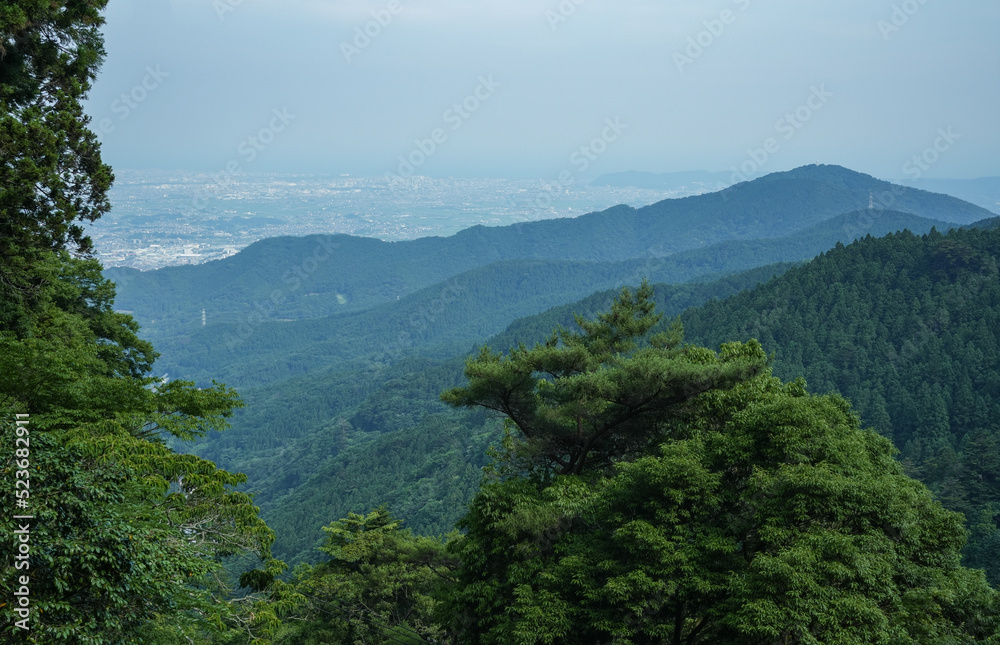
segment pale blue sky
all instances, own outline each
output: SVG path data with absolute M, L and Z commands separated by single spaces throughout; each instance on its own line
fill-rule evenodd
M 715 0 L 694 3 L 669 0 L 382 0 L 351 2 L 312 0 L 110 0 L 106 30 L 108 57 L 87 107 L 104 142 L 105 159 L 115 167 L 218 171 L 235 163 L 240 170 L 379 175 L 408 172 L 400 157 L 414 162 L 412 172 L 431 176 L 554 177 L 566 171 L 582 178 L 623 170 L 665 171 L 755 169 L 754 175 L 816 162 L 838 164 L 882 177 L 971 177 L 1000 174 L 1000 8 L 996 0 L 769 0 Z M 934 161 L 915 172 L 914 154 Z

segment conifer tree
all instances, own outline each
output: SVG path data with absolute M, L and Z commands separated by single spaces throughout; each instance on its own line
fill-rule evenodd
M 925 486 L 905 475 L 889 440 L 861 427 L 849 404 L 841 397 L 809 395 L 802 380 L 784 383 L 771 375 L 758 342 L 724 344 L 719 353 L 681 344 L 679 337 L 636 348 L 646 325 L 628 323 L 650 315 L 645 287 L 635 296 L 626 290 L 610 310 L 567 343 L 514 351 L 508 359 L 485 351 L 469 362 L 470 386 L 449 392 L 445 400 L 503 411 L 524 437 L 513 436 L 459 525 L 467 533 L 451 545 L 461 564 L 445 611 L 456 643 L 519 645 L 582 643 L 684 644 L 839 643 L 846 645 L 997 642 L 1000 636 L 1000 598 L 981 572 L 959 566 L 965 535 L 962 516 L 944 509 Z M 624 396 L 652 411 L 628 427 L 628 450 L 584 450 L 587 439 L 619 418 Z M 546 370 L 561 353 L 578 357 L 575 370 Z M 583 417 L 583 442 L 557 440 Z M 583 390 L 608 395 L 581 404 Z M 585 390 L 576 384 L 581 380 L 602 385 Z M 617 387 L 627 373 L 628 389 Z

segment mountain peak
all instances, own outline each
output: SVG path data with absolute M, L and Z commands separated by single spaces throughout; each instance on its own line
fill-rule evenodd
M 811 164 L 798 167 L 790 170 L 771 173 L 752 181 L 770 181 L 788 179 L 806 179 L 822 181 L 826 183 L 843 184 L 848 182 L 855 183 L 864 183 L 877 182 L 881 184 L 888 183 L 877 179 L 873 176 L 838 165 L 818 164 Z

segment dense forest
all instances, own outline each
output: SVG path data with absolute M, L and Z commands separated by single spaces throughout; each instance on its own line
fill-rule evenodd
M 963 321 L 981 333 L 974 343 L 966 339 L 962 347 L 989 348 L 997 343 L 996 303 L 984 296 L 962 297 L 965 279 L 993 290 L 998 282 L 961 267 L 944 272 L 935 258 L 935 239 L 970 238 L 989 250 L 998 232 L 970 230 L 922 238 L 906 233 L 834 249 L 800 268 L 767 268 L 711 283 L 656 285 L 654 299 L 668 318 L 681 314 L 688 340 L 716 348 L 725 339 L 749 339 L 759 335 L 767 351 L 775 353 L 774 370 L 785 379 L 804 375 L 812 390 L 841 393 L 855 403 L 865 423 L 896 442 L 906 456 L 908 438 L 882 423 L 888 415 L 918 425 L 920 386 L 945 387 L 923 372 L 953 362 L 914 347 L 914 339 L 930 342 L 931 334 L 919 326 L 928 320 Z M 488 420 L 455 421 L 437 400 L 438 392 L 461 382 L 462 359 L 407 361 L 379 370 L 304 378 L 250 395 L 254 403 L 239 413 L 238 432 L 212 436 L 196 452 L 251 475 L 251 481 L 261 481 L 257 498 L 273 526 L 280 527 L 294 519 L 297 529 L 280 538 L 275 548 L 287 559 L 311 558 L 308 547 L 319 539 L 325 508 L 335 515 L 364 511 L 369 494 L 399 510 L 413 528 L 425 533 L 444 533 L 462 511 L 458 508 L 433 520 L 433 496 L 411 495 L 418 482 L 428 491 L 444 490 L 464 466 L 460 456 L 467 449 L 478 455 L 492 422 Z M 592 316 L 606 308 L 616 292 L 612 290 L 518 321 L 486 344 L 499 349 L 543 341 L 555 326 L 572 327 L 575 313 Z M 968 388 L 977 393 L 981 419 L 999 400 L 991 389 L 997 359 L 961 360 L 964 371 L 983 365 Z M 807 362 L 791 363 L 773 329 L 795 329 L 815 340 Z M 935 317 L 921 318 L 904 297 L 883 298 L 882 288 L 895 292 L 897 279 L 933 295 L 924 305 L 937 307 Z M 875 326 L 870 341 L 891 354 L 873 356 L 865 349 L 866 362 L 844 361 L 839 349 L 867 347 L 853 336 L 860 325 Z M 978 506 L 948 505 L 967 514 L 982 543 L 994 541 L 992 523 L 981 523 L 981 509 L 991 497 L 976 495 Z M 944 480 L 940 471 L 917 466 L 932 458 L 928 452 L 906 462 L 910 472 L 938 491 Z M 425 445 L 435 427 L 459 429 L 451 440 L 443 432 L 435 438 L 443 451 L 414 460 L 409 441 Z M 873 382 L 866 376 L 874 364 L 883 364 L 916 380 Z M 889 322 L 914 325 L 912 334 L 881 324 L 882 312 L 896 301 L 906 313 L 894 312 Z M 971 428 L 957 424 L 947 432 L 956 455 Z M 305 418 L 283 419 L 271 425 L 292 400 Z M 336 428 L 343 441 L 331 450 L 329 433 L 314 428 Z M 811 326 L 793 317 L 806 315 L 792 305 L 811 306 Z M 804 303 L 811 301 L 837 304 L 836 314 Z M 965 474 L 979 485 L 992 480 L 978 472 Z M 372 434 L 385 436 L 372 446 L 358 439 Z M 957 327 L 945 334 L 934 332 L 935 345 L 961 329 Z M 436 473 L 432 464 L 447 463 L 446 454 L 455 462 Z M 366 482 L 359 488 L 341 486 L 340 481 Z M 476 473 L 459 488 L 474 489 Z M 312 533 L 298 530 L 311 516 Z M 777 277 L 756 289 L 750 288 L 780 273 Z M 881 401 L 882 410 L 871 407 L 871 401 Z
M 194 438 L 223 427 L 240 400 L 234 391 L 222 385 L 201 389 L 184 380 L 167 383 L 151 375 L 156 350 L 139 336 L 136 321 L 114 310 L 115 286 L 103 277 L 81 224 L 97 219 L 110 208 L 106 193 L 113 179 L 78 103 L 88 90 L 103 51 L 99 30 L 103 1 L 6 5 L 0 11 L 0 150 L 0 424 L 3 569 L 0 575 L 0 632 L 5 643 L 173 643 L 191 637 L 224 639 L 235 634 L 245 642 L 263 642 L 276 632 L 285 599 L 273 577 L 285 567 L 269 554 L 274 534 L 259 517 L 250 497 L 236 489 L 246 477 L 219 469 L 210 462 L 168 448 L 168 441 Z M 228 558 L 242 558 L 250 568 L 241 582 L 223 565 Z M 242 582 L 269 590 L 266 598 L 245 588 Z
M 734 643 L 952 644 L 1000 642 L 1000 368 L 1000 222 L 981 209 L 953 198 L 895 186 L 836 166 L 808 166 L 707 195 L 581 216 L 393 244 L 343 236 L 266 240 L 225 261 L 146 274 L 103 272 L 84 227 L 108 212 L 112 175 L 81 106 L 104 55 L 100 30 L 105 0 L 13 4 L 0 10 L 0 444 L 3 567 L 0 576 L 0 636 L 9 643 L 116 645 L 315 645 L 326 643 L 554 644 L 559 643 Z M 201 330 L 185 326 L 190 310 L 212 307 L 224 317 Z M 242 317 L 261 301 L 273 306 L 254 322 Z
M 956 231 L 947 236 L 935 233 L 922 237 L 904 233 L 836 249 L 815 262 L 812 271 L 789 272 L 774 284 L 687 312 L 683 317 L 690 339 L 713 346 L 730 339 L 755 338 L 775 354 L 775 372 L 785 378 L 804 376 L 814 391 L 836 391 L 850 399 L 864 421 L 895 442 L 908 473 L 927 483 L 945 505 L 966 515 L 975 534 L 966 561 L 987 570 L 993 583 L 1000 583 L 997 547 L 1000 541 L 995 521 L 1000 510 L 1000 370 L 1000 275 L 1000 231 Z
M 847 243 L 868 233 L 880 235 L 907 227 L 924 232 L 930 229 L 919 218 L 963 226 L 995 214 L 954 198 L 896 186 L 838 166 L 813 166 L 766 176 L 716 193 L 663 201 L 637 210 L 622 206 L 570 219 L 545 220 L 502 227 L 474 227 L 455 235 L 392 243 L 342 235 L 263 239 L 233 257 L 196 266 L 169 267 L 152 273 L 120 268 L 107 271 L 120 288 L 119 308 L 132 312 L 156 342 L 196 331 L 204 308 L 213 321 L 232 324 L 295 320 L 363 311 L 437 285 L 466 272 L 504 261 L 544 260 L 612 264 L 604 270 L 631 284 L 644 276 L 635 274 L 642 263 L 724 242 L 752 241 L 746 248 L 716 247 L 677 265 L 655 263 L 644 273 L 656 281 L 684 282 L 700 275 L 740 270 L 774 262 L 805 260 L 841 241 Z M 891 204 L 880 204 L 871 212 L 857 212 L 882 193 Z M 762 244 L 758 241 L 786 237 L 787 245 Z M 907 214 L 896 222 L 890 221 L 895 211 Z M 727 259 L 730 250 L 743 257 Z M 567 289 L 580 283 L 571 277 Z
M 269 309 L 234 301 L 225 306 L 237 309 L 242 306 L 254 309 L 241 320 L 208 309 L 211 322 L 203 328 L 200 314 L 206 303 L 195 300 L 188 308 L 188 320 L 183 324 L 161 319 L 145 327 L 164 355 L 159 365 L 164 372 L 206 384 L 221 375 L 235 387 L 258 386 L 344 362 L 382 362 L 413 354 L 442 356 L 458 354 L 480 339 L 501 332 L 511 321 L 584 297 L 597 291 L 638 283 L 643 278 L 656 282 L 684 283 L 693 280 L 703 281 L 772 263 L 805 261 L 841 242 L 848 243 L 867 234 L 879 236 L 905 229 L 920 233 L 949 224 L 895 211 L 860 211 L 839 216 L 781 238 L 725 242 L 664 257 L 652 257 L 615 262 L 506 260 L 466 271 L 382 305 L 358 312 L 344 312 L 301 320 L 286 319 Z M 142 283 L 120 284 L 118 289 L 133 300 L 160 293 L 157 277 L 163 270 L 145 274 Z M 214 269 L 207 265 L 188 271 L 193 285 L 212 284 Z M 281 287 L 272 272 L 257 280 L 255 289 L 267 292 Z M 318 306 L 330 306 L 331 295 L 316 294 L 310 299 Z M 382 284 L 368 283 L 356 288 L 367 293 L 382 293 Z M 134 315 L 140 320 L 154 314 L 138 303 Z M 247 249 L 250 260 L 267 262 L 255 249 Z M 303 237 L 299 250 L 309 250 L 316 240 Z M 437 262 L 426 258 L 425 266 L 437 266 Z
M 679 323 L 659 333 L 652 288 L 645 284 L 637 292 L 621 291 L 604 314 L 576 320 L 579 332 L 559 328 L 542 343 L 500 354 L 485 347 L 465 363 L 466 384 L 446 391 L 442 400 L 454 406 L 490 410 L 505 417 L 503 437 L 458 529 L 445 540 L 414 536 L 384 507 L 327 524 L 319 564 L 296 568 L 296 588 L 307 600 L 278 636 L 282 643 L 361 642 L 365 641 L 491 643 L 621 642 L 744 643 L 779 642 L 980 642 L 995 638 L 998 599 L 981 571 L 957 566 L 963 538 L 962 515 L 944 510 L 928 489 L 905 474 L 888 439 L 862 427 L 850 404 L 838 395 L 810 396 L 802 379 L 786 383 L 771 375 L 768 356 L 758 342 L 724 344 L 718 353 L 684 342 Z

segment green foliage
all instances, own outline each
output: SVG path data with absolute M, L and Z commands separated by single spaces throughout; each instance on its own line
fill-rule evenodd
M 837 392 L 850 399 L 862 418 L 895 443 L 907 472 L 926 483 L 945 506 L 965 514 L 973 531 L 967 563 L 986 567 L 994 584 L 1000 583 L 1000 575 L 994 565 L 1000 555 L 990 531 L 981 526 L 984 509 L 1000 502 L 1000 424 L 1000 381 L 996 367 L 1000 361 L 1000 230 L 956 230 L 946 235 L 934 233 L 921 237 L 903 233 L 837 248 L 762 287 L 686 312 L 683 317 L 688 337 L 710 346 L 733 339 L 756 337 L 775 357 L 775 371 L 780 377 L 804 376 L 815 390 Z
M 545 480 L 550 473 L 573 474 L 610 467 L 613 462 L 636 455 L 661 439 L 660 426 L 693 398 L 712 389 L 727 387 L 761 370 L 767 359 L 761 354 L 731 352 L 723 363 L 709 361 L 703 350 L 680 347 L 681 328 L 652 337 L 650 346 L 636 350 L 638 342 L 661 318 L 653 313 L 653 288 L 645 281 L 635 294 L 625 288 L 609 310 L 594 320 L 576 319 L 582 334 L 559 329 L 547 341 L 529 350 L 523 345 L 510 351 L 507 357 L 483 347 L 478 356 L 466 362 L 469 385 L 446 392 L 441 399 L 455 406 L 478 406 L 504 414 L 524 439 L 516 446 L 516 467 L 526 469 Z M 654 382 L 653 390 L 644 386 Z
M 207 435 L 184 448 L 229 470 L 247 473 L 249 488 L 268 523 L 278 533 L 273 554 L 291 564 L 315 561 L 315 548 L 322 536 L 321 528 L 332 518 L 369 510 L 373 504 L 387 504 L 415 533 L 438 534 L 449 532 L 478 487 L 488 445 L 501 441 L 502 429 L 481 411 L 475 414 L 451 412 L 439 399 L 441 392 L 463 383 L 463 357 L 440 360 L 408 357 L 390 365 L 369 365 L 354 369 L 335 364 L 329 371 L 282 381 L 270 387 L 242 392 L 247 407 L 233 413 L 232 431 Z M 789 265 L 764 268 L 710 282 L 656 286 L 654 297 L 666 315 L 675 315 L 688 307 L 750 287 L 788 269 Z M 489 343 L 492 347 L 546 340 L 554 326 L 574 324 L 572 305 L 519 321 Z M 609 307 L 619 290 L 594 295 L 575 307 L 591 318 Z
M 184 382 L 163 384 L 145 375 L 155 355 L 150 345 L 138 339 L 134 321 L 111 310 L 114 288 L 101 277 L 97 262 L 73 259 L 63 252 L 39 260 L 37 273 L 45 279 L 25 334 L 0 330 L 0 433 L 5 449 L 0 461 L 4 473 L 0 493 L 5 508 L 15 508 L 14 473 L 21 468 L 15 463 L 13 413 L 29 415 L 31 549 L 31 631 L 14 628 L 15 613 L 4 612 L 0 630 L 9 642 L 68 643 L 138 643 L 150 626 L 163 621 L 192 633 L 223 633 L 238 626 L 262 636 L 277 625 L 275 610 L 250 596 L 230 604 L 221 600 L 231 592 L 220 561 L 233 554 L 251 553 L 273 570 L 282 568 L 268 552 L 273 538 L 247 494 L 234 490 L 246 478 L 217 469 L 212 462 L 171 451 L 165 439 L 193 437 L 221 427 L 239 402 L 234 392 L 222 386 L 199 390 Z M 15 569 L 16 519 L 3 519 L 4 563 L 0 580 L 5 598 L 12 598 L 23 570 Z
M 246 480 L 195 456 L 178 454 L 168 447 L 168 441 L 195 438 L 223 427 L 239 401 L 234 391 L 219 385 L 197 390 L 191 382 L 164 383 L 148 376 L 157 352 L 139 337 L 135 320 L 112 310 L 115 292 L 96 261 L 86 260 L 92 247 L 83 227 L 108 211 L 112 170 L 101 161 L 100 146 L 81 107 L 105 53 L 100 31 L 106 0 L 28 0 L 0 4 L 0 433 L 3 507 L 31 517 L 27 525 L 8 514 L 2 520 L 0 586 L 4 601 L 16 600 L 14 590 L 29 586 L 29 630 L 14 622 L 23 617 L 8 609 L 0 616 L 0 632 L 5 642 L 117 644 L 151 642 L 203 642 L 211 638 L 263 644 L 295 599 L 278 583 L 269 586 L 271 604 L 252 594 L 235 599 L 221 562 L 227 557 L 250 554 L 260 561 L 271 580 L 283 567 L 268 551 L 274 538 L 247 494 L 235 489 Z M 29 559 L 16 559 L 22 546 L 29 549 Z
M 467 414 L 430 415 L 415 426 L 382 435 L 333 455 L 322 455 L 312 473 L 293 489 L 270 502 L 262 503 L 262 515 L 279 533 L 275 554 L 293 563 L 315 561 L 314 550 L 322 535 L 321 528 L 334 512 L 362 512 L 374 504 L 384 504 L 406 520 L 408 526 L 423 535 L 438 535 L 450 531 L 477 490 L 486 461 L 486 448 L 500 436 L 495 424 L 483 425 L 483 421 Z M 322 435 L 308 445 L 320 445 Z
M 462 562 L 449 608 L 457 643 L 523 644 L 585 642 L 646 643 L 965 643 L 995 641 L 1000 623 L 1000 599 L 980 573 L 958 566 L 964 535 L 961 515 L 944 510 L 925 487 L 905 475 L 888 440 L 860 428 L 859 419 L 841 397 L 808 395 L 801 381 L 784 384 L 765 372 L 726 387 L 703 392 L 660 422 L 659 447 L 617 462 L 601 476 L 558 475 L 546 481 L 510 473 L 485 483 L 460 525 L 468 534 L 453 547 Z M 724 366 L 734 355 L 763 358 L 758 346 L 725 345 L 720 355 L 700 353 L 703 365 Z M 656 376 L 633 386 L 655 397 L 660 389 Z
M 299 614 L 290 619 L 277 643 L 292 645 L 335 642 L 348 644 L 371 643 L 412 643 L 437 642 L 444 632 L 435 617 L 443 587 L 451 583 L 451 570 L 455 565 L 454 558 L 446 553 L 443 541 L 425 537 L 414 537 L 383 507 L 364 516 L 353 513 L 323 528 L 328 538 L 321 549 L 330 559 L 313 567 L 303 565 L 297 569 L 296 591 L 308 599 L 308 603 Z
M 23 326 L 23 315 L 34 307 L 45 278 L 35 270 L 47 251 L 70 248 L 88 251 L 91 245 L 79 221 L 93 221 L 110 208 L 106 193 L 113 179 L 109 168 L 101 162 L 99 146 L 81 106 L 104 55 L 103 42 L 99 29 L 106 0 L 66 1 L 29 0 L 0 6 L 0 217 L 0 328 L 11 329 Z

